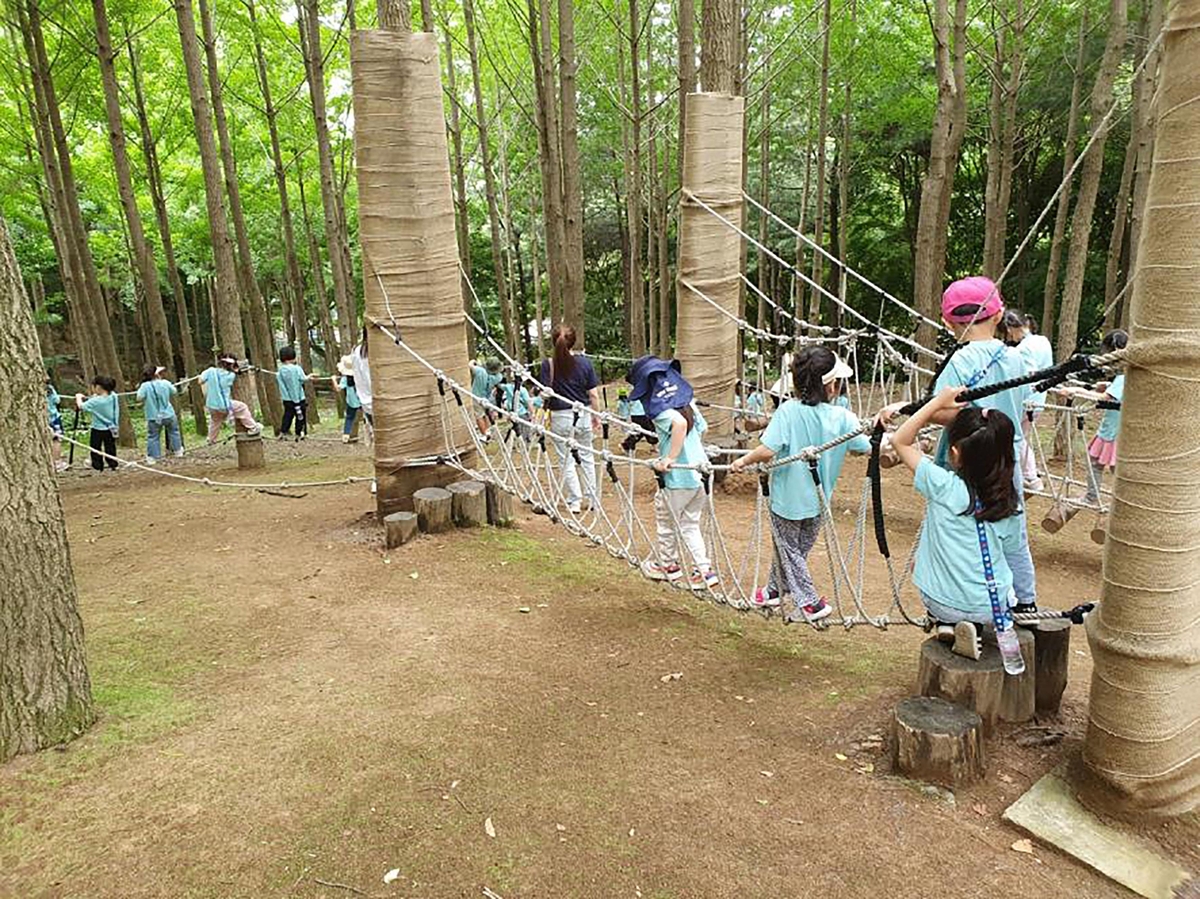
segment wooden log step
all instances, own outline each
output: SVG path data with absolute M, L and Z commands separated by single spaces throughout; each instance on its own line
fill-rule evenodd
M 931 637 L 922 644 L 918 672 L 917 693 L 922 696 L 942 698 L 978 713 L 983 722 L 985 734 L 990 736 L 999 722 L 1020 723 L 1032 720 L 1035 713 L 1035 686 L 1034 639 L 1032 633 L 1018 627 L 1017 632 L 1026 666 L 1025 673 L 1016 676 L 1006 675 L 993 632 L 985 638 L 980 660 L 972 660 L 952 653 L 949 645 Z
M 939 698 L 913 697 L 898 702 L 893 715 L 892 761 L 897 771 L 911 778 L 948 787 L 970 784 L 983 778 L 986 768 L 982 721 L 977 713 Z
M 393 549 L 410 541 L 417 535 L 419 522 L 417 512 L 401 512 L 391 513 L 384 518 L 385 534 L 385 544 L 388 549 Z
M 489 524 L 499 527 L 508 527 L 512 525 L 514 520 L 513 507 L 513 495 L 496 484 L 489 482 L 486 486 L 487 517 Z
M 421 532 L 429 534 L 441 533 L 450 530 L 453 526 L 452 512 L 453 496 L 449 490 L 438 487 L 428 487 L 416 490 L 412 495 L 412 499 L 414 510 L 418 517 L 418 525 Z
M 1070 651 L 1071 622 L 1067 619 L 1044 620 L 1031 629 L 1034 638 L 1035 676 L 1035 710 L 1038 716 L 1058 715 L 1063 694 L 1067 685 Z
M 484 484 L 477 481 L 467 480 L 449 484 L 447 489 L 452 495 L 452 515 L 454 523 L 459 527 L 475 527 L 488 524 L 486 489 Z

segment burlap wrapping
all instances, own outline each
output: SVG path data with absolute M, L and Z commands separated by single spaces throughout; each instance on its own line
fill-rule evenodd
M 362 247 L 366 314 L 398 331 L 404 342 L 434 366 L 461 382 L 467 379 L 467 351 L 437 43 L 434 34 L 358 30 L 350 37 L 360 242 Z M 376 472 L 385 475 L 412 458 L 444 453 L 446 445 L 441 415 L 442 402 L 435 377 L 379 332 L 371 332 L 369 355 L 374 399 Z
M 738 313 L 741 251 L 739 235 L 705 210 L 687 201 L 689 192 L 739 226 L 742 221 L 742 155 L 744 98 L 722 94 L 689 94 L 686 108 L 685 137 L 677 269 L 677 357 L 698 398 L 732 407 L 737 370 L 738 324 L 695 294 L 689 283 L 734 316 Z M 715 408 L 704 411 L 712 436 L 725 436 L 733 433 L 732 413 Z
M 1200 805 L 1200 331 L 1196 330 L 1200 296 L 1200 71 L 1200 0 L 1184 0 L 1173 5 L 1173 18 L 1164 42 L 1154 160 L 1134 286 L 1131 342 L 1100 610 L 1089 619 L 1088 634 L 1094 658 L 1088 730 L 1083 759 L 1099 801 L 1115 802 L 1115 810 L 1163 815 L 1181 814 Z

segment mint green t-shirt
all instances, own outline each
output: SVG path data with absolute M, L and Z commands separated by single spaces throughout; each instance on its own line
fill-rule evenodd
M 961 386 L 969 389 L 983 387 L 1024 375 L 1026 371 L 1026 358 L 1015 348 L 1010 348 L 998 339 L 971 342 L 957 349 L 935 384 L 935 393 L 952 386 Z M 974 403 L 978 407 L 998 410 L 1006 414 L 1013 422 L 1015 434 L 1014 441 L 1015 459 L 1020 459 L 1023 439 L 1021 425 L 1026 399 L 1032 394 L 1029 385 L 999 392 Z M 934 456 L 936 464 L 945 469 L 949 468 L 949 446 L 943 431 Z
M 207 368 L 200 376 L 198 380 L 206 386 L 206 408 L 213 411 L 225 412 L 231 408 L 231 393 L 236 374 L 226 369 L 215 367 Z
M 923 594 L 940 603 L 970 615 L 973 619 L 990 620 L 992 614 L 975 517 L 969 512 L 972 502 L 968 486 L 955 472 L 939 467 L 927 458 L 918 463 L 913 486 L 927 501 L 925 517 L 914 566 L 913 581 Z M 1006 560 L 1007 553 L 1021 545 L 1022 516 L 1014 515 L 1000 521 L 984 523 L 999 597 L 1003 608 L 1009 607 L 1014 577 Z
M 697 408 L 693 405 L 694 426 L 685 437 L 681 451 L 676 461 L 676 465 L 700 465 L 708 460 L 703 447 L 702 435 L 707 429 L 707 423 Z M 666 457 L 670 449 L 672 425 L 677 421 L 685 422 L 682 413 L 674 409 L 666 409 L 653 420 L 659 439 L 658 445 L 660 458 Z M 664 481 L 667 489 L 694 489 L 703 485 L 702 477 L 699 471 L 693 469 L 672 467 L 664 474 Z
M 1105 410 L 1097 435 L 1099 438 L 1110 441 L 1116 441 L 1119 431 L 1121 416 L 1121 410 Z M 1121 374 L 1115 377 L 1105 392 L 1107 397 L 1118 402 L 1122 402 L 1125 379 L 1125 375 Z
M 472 365 L 472 393 L 475 397 L 491 401 L 494 388 L 502 381 L 502 375 L 498 373 L 494 374 L 489 374 L 484 366 Z
M 277 371 L 276 377 L 281 399 L 289 402 L 298 403 L 305 400 L 304 384 L 307 377 L 301 366 L 294 363 L 283 363 Z
M 114 432 L 118 431 L 120 413 L 119 400 L 116 394 L 101 395 L 93 396 L 83 402 L 82 410 L 91 416 L 91 429 L 96 430 L 108 430 Z
M 164 379 L 156 378 L 140 385 L 137 391 L 137 398 L 144 403 L 145 420 L 159 422 L 175 418 L 175 412 L 171 402 L 171 397 L 177 393 L 176 385 Z
M 808 447 L 816 446 L 860 428 L 861 424 L 857 416 L 843 407 L 827 403 L 810 406 L 797 399 L 789 399 L 775 411 L 760 441 L 775 453 L 776 458 L 791 456 Z M 819 516 L 821 508 L 808 462 L 799 461 L 771 470 L 770 493 L 771 509 L 774 514 L 790 520 L 802 520 Z M 870 453 L 870 439 L 861 434 L 853 439 L 821 454 L 816 464 L 826 499 L 831 495 L 841 471 L 847 452 Z

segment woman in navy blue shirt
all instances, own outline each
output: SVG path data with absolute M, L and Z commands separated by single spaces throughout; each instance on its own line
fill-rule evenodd
M 547 399 L 551 432 L 564 440 L 553 440 L 563 474 L 563 490 L 569 511 L 575 514 L 581 513 L 584 498 L 591 505 L 597 504 L 595 460 L 590 448 L 593 444 L 593 432 L 601 427 L 600 418 L 587 411 L 576 411 L 569 401 L 577 402 L 593 410 L 599 410 L 599 379 L 588 357 L 572 353 L 576 338 L 575 329 L 560 323 L 552 332 L 554 347 L 553 358 L 542 362 L 538 380 L 558 395 Z M 578 473 L 574 457 L 565 439 L 571 439 L 580 444 Z

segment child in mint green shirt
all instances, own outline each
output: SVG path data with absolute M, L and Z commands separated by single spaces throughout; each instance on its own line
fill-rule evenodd
M 757 591 L 752 601 L 759 607 L 779 607 L 783 592 L 791 592 L 795 608 L 786 620 L 815 622 L 829 616 L 834 610 L 817 592 L 807 561 L 821 529 L 822 509 L 835 488 L 847 452 L 869 453 L 870 441 L 862 433 L 821 454 L 816 461 L 816 478 L 807 461 L 798 461 L 772 469 L 770 482 L 771 522 L 775 553 L 767 585 Z M 731 469 L 738 472 L 750 465 L 785 458 L 838 437 L 861 430 L 861 423 L 851 411 L 837 404 L 840 383 L 852 370 L 827 347 L 809 346 L 794 354 L 791 399 L 786 400 L 774 413 L 761 438 L 760 446 L 734 462 Z
M 278 438 L 283 439 L 289 435 L 294 421 L 296 441 L 305 439 L 307 432 L 307 399 L 305 388 L 309 376 L 300 365 L 296 364 L 296 350 L 291 346 L 285 346 L 279 352 L 280 366 L 276 374 L 276 379 L 284 409 L 282 422 Z
M 98 375 L 92 380 L 91 398 L 85 398 L 83 394 L 76 394 L 76 406 L 92 418 L 89 438 L 91 466 L 97 471 L 103 471 L 106 466 L 113 471 L 118 467 L 116 440 L 119 428 L 120 410 L 119 399 L 115 392 L 117 383 L 111 376 Z

